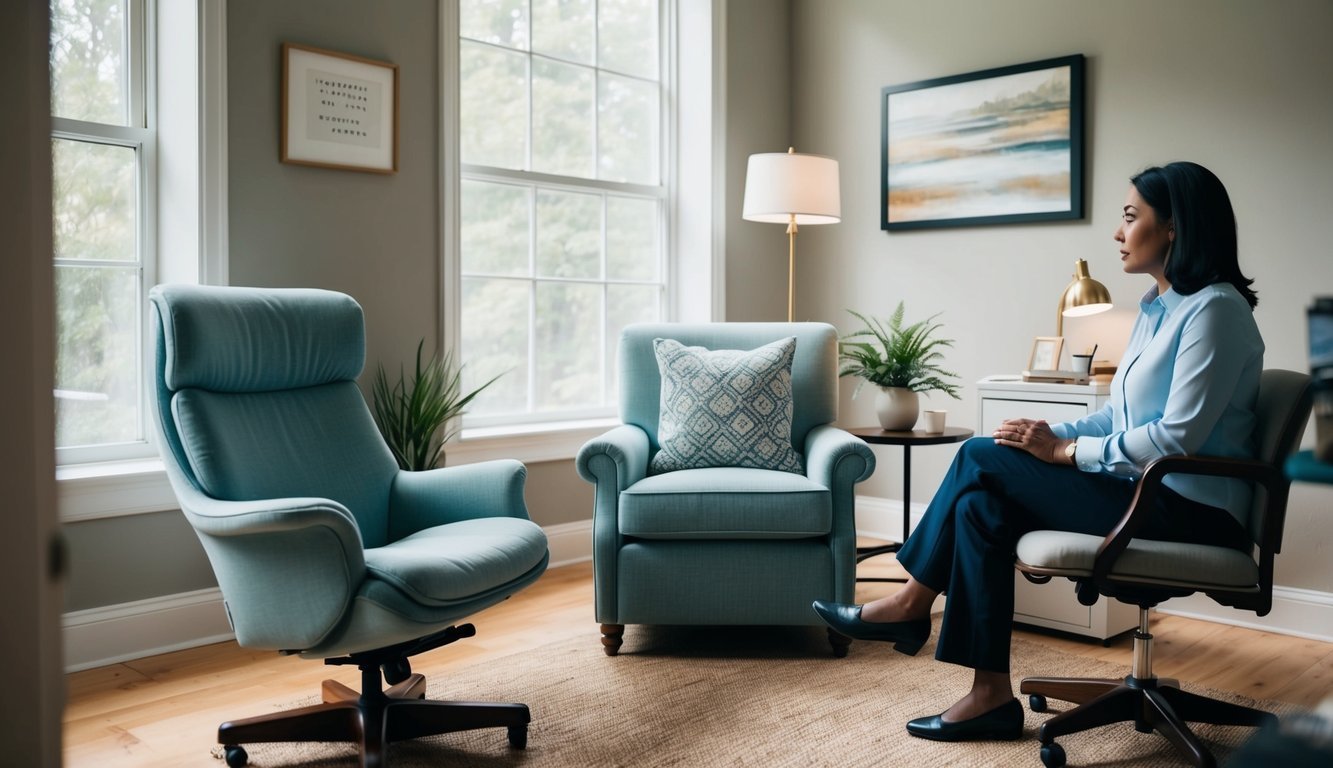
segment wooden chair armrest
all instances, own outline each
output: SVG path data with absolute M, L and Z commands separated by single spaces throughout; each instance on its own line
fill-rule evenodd
M 1108 578 L 1113 566 L 1151 514 L 1165 478 L 1174 473 L 1226 477 L 1248 480 L 1261 484 L 1272 494 L 1285 496 L 1289 483 L 1280 468 L 1262 461 L 1211 457 L 1173 455 L 1158 458 L 1149 464 L 1139 481 L 1133 498 L 1125 514 L 1103 541 L 1094 560 L 1093 578 L 1100 588 Z M 1285 499 L 1279 499 L 1283 502 L 1278 508 L 1285 508 Z

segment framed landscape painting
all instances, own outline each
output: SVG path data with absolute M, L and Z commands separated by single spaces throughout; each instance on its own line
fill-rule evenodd
M 881 229 L 900 230 L 1083 218 L 1084 56 L 1075 55 L 882 88 L 882 128 Z

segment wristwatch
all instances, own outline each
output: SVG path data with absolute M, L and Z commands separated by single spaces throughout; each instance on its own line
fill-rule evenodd
M 1064 449 L 1064 454 L 1066 458 L 1068 458 L 1071 464 L 1075 463 L 1075 457 L 1077 442 L 1072 440 Z

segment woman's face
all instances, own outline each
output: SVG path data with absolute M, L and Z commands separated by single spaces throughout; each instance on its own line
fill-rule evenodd
M 1131 183 L 1122 211 L 1122 220 L 1114 235 L 1114 239 L 1121 244 L 1120 252 L 1124 272 L 1131 274 L 1149 274 L 1162 281 L 1167 251 L 1174 237 L 1174 232 L 1170 221 L 1159 221 L 1154 209 L 1143 200 L 1135 187 Z

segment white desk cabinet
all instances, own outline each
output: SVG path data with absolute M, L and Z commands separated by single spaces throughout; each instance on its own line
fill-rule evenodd
M 978 435 L 987 436 L 1003 419 L 1014 418 L 1044 419 L 1052 423 L 1075 420 L 1102 407 L 1109 397 L 1109 383 L 1096 381 L 1083 385 L 1026 382 L 1017 376 L 993 376 L 978 381 Z M 1045 584 L 1033 584 L 1015 570 L 1015 622 L 1064 631 L 1103 640 L 1135 627 L 1138 619 L 1135 607 L 1102 597 L 1094 606 L 1084 606 L 1077 601 L 1071 580 L 1056 578 Z

